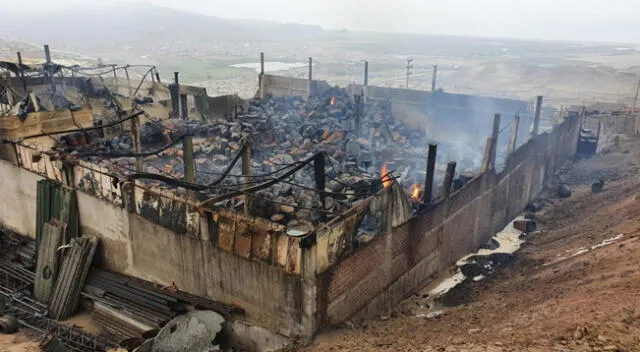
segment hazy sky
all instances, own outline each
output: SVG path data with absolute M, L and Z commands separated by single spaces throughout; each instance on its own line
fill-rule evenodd
M 149 3 L 188 11 L 229 18 L 244 18 L 317 24 L 329 29 L 369 30 L 390 32 L 429 33 L 570 40 L 586 40 L 640 42 L 640 21 L 636 19 L 640 13 L 640 1 L 634 0 L 429 0 L 212 0 L 145 0 Z M 72 6 L 83 3 L 94 3 L 95 0 L 29 0 L 28 12 L 45 12 L 65 6 Z M 3 10 L 24 11 L 24 4 L 19 1 L 3 0 Z M 129 0 L 103 0 L 99 3 L 112 2 L 126 4 Z

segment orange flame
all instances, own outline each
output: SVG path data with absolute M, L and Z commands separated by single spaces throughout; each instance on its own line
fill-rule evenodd
M 389 163 L 385 162 L 382 167 L 381 169 L 382 183 L 385 189 L 391 185 L 392 181 L 392 180 L 389 176 L 388 164 Z
M 416 184 L 413 184 L 411 190 L 411 197 L 410 197 L 412 201 L 419 201 L 420 197 L 420 192 L 421 190 L 420 185 Z
M 330 105 L 335 105 L 336 100 L 335 97 L 332 97 L 330 101 Z

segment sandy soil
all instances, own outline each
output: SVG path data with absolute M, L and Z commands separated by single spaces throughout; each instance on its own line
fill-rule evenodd
M 321 334 L 306 351 L 320 352 L 333 351 L 640 351 L 640 184 L 640 139 L 623 143 L 620 151 L 576 163 L 563 177 L 573 190 L 573 197 L 559 200 L 551 191 L 542 196 L 546 205 L 539 214 L 538 233 L 532 235 L 516 256 L 515 260 L 484 281 L 467 283 L 453 290 L 441 303 L 445 305 L 443 316 L 429 319 L 416 317 L 428 302 L 422 291 L 400 305 L 388 317 L 351 324 L 346 327 Z M 604 192 L 592 195 L 590 184 L 601 178 L 606 182 Z M 609 245 L 598 245 L 617 236 Z
M 37 336 L 32 331 L 26 330 L 21 330 L 20 332 L 10 335 L 0 334 L 0 351 L 5 352 L 38 352 L 42 351 L 37 341 Z

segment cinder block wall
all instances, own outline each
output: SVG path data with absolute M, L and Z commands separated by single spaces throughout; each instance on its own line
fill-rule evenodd
M 318 323 L 319 327 L 339 324 L 352 317 L 367 317 L 384 312 L 429 283 L 441 272 L 451 266 L 461 257 L 476 250 L 522 211 L 526 205 L 540 193 L 545 182 L 575 153 L 581 118 L 572 118 L 559 125 L 550 133 L 544 133 L 520 147 L 507 161 L 504 169 L 499 174 L 492 171 L 480 175 L 446 200 L 439 202 L 405 224 L 394 229 L 391 234 L 378 237 L 365 246 L 322 273 L 317 278 Z

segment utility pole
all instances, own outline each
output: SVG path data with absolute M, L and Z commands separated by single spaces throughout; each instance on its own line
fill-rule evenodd
M 437 78 L 438 66 L 437 65 L 433 65 L 432 81 L 432 85 L 431 89 L 432 93 L 434 93 L 436 89 L 436 82 Z
M 631 114 L 636 114 L 636 109 L 638 97 L 640 90 L 640 80 L 637 85 L 636 90 L 632 109 Z M 635 129 L 634 134 L 638 135 L 640 128 L 640 120 L 639 116 L 635 116 Z
M 408 89 L 409 87 L 409 78 L 412 73 L 411 69 L 413 68 L 413 63 L 414 59 L 410 58 L 407 58 L 406 75 L 406 81 L 405 88 Z

